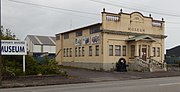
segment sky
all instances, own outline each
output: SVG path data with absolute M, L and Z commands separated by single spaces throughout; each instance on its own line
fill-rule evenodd
M 165 48 L 168 49 L 172 48 L 176 46 L 180 45 L 180 4 L 179 6 L 180 1 L 178 0 L 1 0 L 1 24 L 5 27 L 3 28 L 8 28 L 12 30 L 12 32 L 16 35 L 18 39 L 23 40 L 24 40 L 27 35 L 36 35 L 55 36 L 55 34 L 77 28 L 96 23 L 100 23 L 101 21 L 101 13 L 103 8 L 106 8 L 106 11 L 115 13 L 119 13 L 120 9 L 127 13 L 131 13 L 135 11 L 141 12 L 144 16 L 149 16 L 150 13 L 154 19 L 161 20 L 163 17 L 165 21 L 165 35 L 169 36 L 165 39 Z

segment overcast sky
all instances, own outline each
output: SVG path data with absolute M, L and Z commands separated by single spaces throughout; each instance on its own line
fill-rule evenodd
M 165 42 L 166 46 L 165 45 L 166 49 L 167 49 L 180 45 L 180 4 L 179 6 L 180 2 L 179 0 L 1 0 L 1 18 L 1 22 L 4 27 L 10 29 L 16 34 L 19 39 L 24 40 L 27 34 L 28 35 L 44 35 L 53 36 L 57 33 L 58 33 L 72 29 L 81 27 L 87 25 L 96 23 L 101 22 L 101 14 L 102 8 L 106 8 L 106 11 L 117 13 L 118 13 L 121 8 L 123 9 L 123 12 L 132 13 L 130 12 L 138 11 L 142 13 L 144 15 L 148 17 L 150 13 L 154 19 L 156 19 L 161 20 L 163 17 L 166 23 L 166 27 L 165 34 L 169 37 L 167 37 Z M 44 5 L 52 8 L 50 8 L 39 6 L 36 5 Z M 102 3 L 96 2 L 94 1 L 99 1 Z M 86 14 L 81 12 L 87 12 Z M 24 4 L 26 3 L 30 3 L 31 4 Z M 35 5 L 30 5 L 32 4 L 37 4 Z M 63 9 L 68 9 L 66 10 L 61 10 Z M 25 2 L 25 3 L 21 3 L 21 2 Z M 12 1 L 17 1 L 15 2 Z

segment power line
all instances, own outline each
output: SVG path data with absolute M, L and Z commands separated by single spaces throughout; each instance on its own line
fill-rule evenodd
M 180 17 L 180 15 L 171 14 L 165 13 L 160 12 L 162 13 L 159 12 L 155 12 L 141 9 L 128 7 L 127 6 L 119 5 L 107 2 L 96 0 L 89 0 L 97 3 L 106 4 L 104 5 L 109 5 L 113 6 L 120 7 L 132 10 L 137 10 L 149 13 L 152 13 L 162 15 L 171 16 L 176 17 Z
M 71 12 L 85 14 L 94 15 L 98 16 L 97 15 L 99 16 L 99 14 L 87 12 L 74 10 L 62 8 L 49 6 L 45 5 L 37 4 L 25 2 L 13 0 L 7 0 L 9 1 L 17 3 L 20 3 L 30 5 L 42 7 L 54 9 L 59 10 L 67 11 Z
M 137 3 L 136 1 L 136 3 L 131 1 L 132 2 L 126 2 L 128 1 L 124 2 L 126 1 L 120 2 L 113 0 L 108 0 L 108 2 L 111 2 L 120 4 L 129 6 L 136 7 L 141 6 L 142 7 L 143 5 L 143 9 L 148 9 L 150 11 L 162 12 L 166 11 L 166 13 L 171 13 L 175 14 L 177 13 L 173 13 L 176 11 L 162 9 L 158 8 L 155 8 L 151 6 L 149 6 L 146 4 L 147 5 Z M 132 6 L 132 4 L 133 4 L 133 5 Z
M 55 7 L 44 5 L 31 3 L 19 1 L 13 0 L 7 0 L 9 1 L 17 3 L 25 4 L 30 5 L 41 7 L 50 8 L 50 9 L 61 10 L 71 12 L 85 14 L 94 15 L 98 16 L 97 15 L 99 16 L 99 14 L 87 12 L 74 10 L 62 8 Z M 93 0 L 89 0 L 92 1 L 106 4 L 111 4 L 112 6 L 112 3 L 105 2 Z M 176 24 L 180 24 L 180 23 L 176 22 L 167 22 L 165 23 Z M 86 16 L 82 16 L 78 15 L 78 16 L 83 17 L 94 19 L 96 19 L 91 17 Z M 67 14 L 75 15 L 77 14 L 68 13 Z M 65 13 L 67 12 L 62 12 Z M 116 4 L 116 6 L 117 6 L 117 5 Z M 180 17 L 180 16 L 179 15 L 179 17 Z

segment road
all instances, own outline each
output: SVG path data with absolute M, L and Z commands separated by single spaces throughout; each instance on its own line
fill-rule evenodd
M 90 83 L 74 84 L 60 85 L 44 86 L 32 87 L 16 88 L 0 89 L 0 92 L 180 92 L 180 77 L 166 77 L 164 78 L 159 78 L 143 79 L 135 80 L 117 81 L 112 81 L 102 82 Z

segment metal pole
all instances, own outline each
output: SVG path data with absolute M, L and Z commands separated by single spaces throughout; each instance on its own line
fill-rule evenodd
M 0 40 L 0 87 L 2 84 L 2 74 L 3 70 L 2 67 L 3 69 L 2 61 L 1 48 L 1 38 Z
M 25 55 L 23 55 L 23 71 L 25 74 Z
M 1 37 L 0 39 L 0 87 L 2 84 L 2 69 L 3 71 L 2 67 L 3 69 L 2 61 L 1 48 Z M 2 35 L 2 30 L 0 30 L 0 38 Z M 0 7 L 0 13 L 1 11 L 1 5 Z M 0 1 L 0 6 L 1 4 L 1 0 Z M 1 25 L 1 21 L 0 23 Z M 0 16 L 1 16 L 1 15 L 0 14 Z

